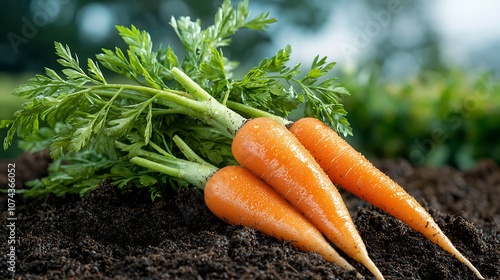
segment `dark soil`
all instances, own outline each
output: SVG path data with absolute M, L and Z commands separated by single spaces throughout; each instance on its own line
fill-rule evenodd
M 212 215 L 204 205 L 203 196 L 196 192 L 185 190 L 155 202 L 133 189 L 121 194 L 112 188 L 109 182 L 105 182 L 83 199 L 73 194 L 60 197 L 50 196 L 42 200 L 23 200 L 20 195 L 16 195 L 16 220 L 15 236 L 18 242 L 15 248 L 17 272 L 13 275 L 7 271 L 7 242 L 10 231 L 6 229 L 8 215 L 5 194 L 0 198 L 2 213 L 2 230 L 0 234 L 2 245 L 1 278 L 30 279 L 355 279 L 355 275 L 324 261 L 316 253 L 302 253 L 292 248 L 285 242 L 278 242 L 251 229 L 238 226 L 228 226 Z M 484 159 L 473 171 L 461 172 L 449 167 L 438 169 L 412 167 L 404 161 L 376 161 L 377 166 L 403 186 L 423 204 L 454 243 L 488 279 L 500 279 L 500 168 L 493 162 Z M 387 279 L 475 279 L 474 275 L 463 265 L 402 223 L 347 193 L 343 193 L 348 207 L 374 261 Z M 18 189 L 27 180 L 44 176 L 49 158 L 45 154 L 23 156 L 15 160 Z M 0 185 L 5 186 L 8 162 L 1 163 Z M 371 274 L 360 265 L 348 259 L 364 276 L 371 280 Z

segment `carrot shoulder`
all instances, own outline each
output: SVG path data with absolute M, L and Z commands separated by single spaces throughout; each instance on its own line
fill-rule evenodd
M 264 182 L 247 170 L 238 166 L 226 166 L 218 171 L 210 178 L 205 187 L 204 194 L 206 204 L 211 211 L 221 219 L 231 224 L 241 225 L 251 227 L 277 239 L 290 241 L 292 245 L 303 251 L 310 252 L 318 252 L 325 260 L 334 263 L 347 270 L 355 270 L 352 266 L 331 247 L 318 230 L 295 209 Z
M 369 202 L 405 223 L 451 254 L 471 269 L 480 279 L 484 279 L 479 272 L 455 247 L 441 230 L 427 211 L 410 195 L 404 189 L 375 167 L 362 155 L 351 146 L 335 132 L 319 120 L 312 118 L 303 118 L 293 124 L 290 130 L 309 151 L 334 183 L 351 192 L 362 199 Z
M 280 194 L 294 206 L 326 236 L 332 242 L 351 257 L 365 266 L 379 279 L 383 279 L 383 276 L 369 257 L 365 246 L 338 191 L 311 155 L 288 130 L 285 126 L 275 120 L 267 118 L 257 118 L 248 122 L 237 132 L 232 144 L 233 155 L 238 162 L 269 184 L 274 190 Z

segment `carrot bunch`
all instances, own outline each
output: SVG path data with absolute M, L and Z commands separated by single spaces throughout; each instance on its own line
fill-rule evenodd
M 334 64 L 316 57 L 309 72 L 299 79 L 299 65 L 292 68 L 286 67 L 291 51 L 289 45 L 271 59 L 264 59 L 241 80 L 232 80 L 230 71 L 233 66 L 218 48 L 230 43 L 229 37 L 240 28 L 262 29 L 275 20 L 264 13 L 249 21 L 248 1 L 243 1 L 234 10 L 229 0 L 225 0 L 216 15 L 215 24 L 201 31 L 200 21 L 191 22 L 189 18 L 172 19 L 171 24 L 187 53 L 182 63 L 171 48 L 154 52 L 149 34 L 136 28 L 117 27 L 129 48 L 125 53 L 119 49 L 105 50 L 97 56 L 98 62 L 89 59 L 87 72 L 81 68 L 77 56 L 73 56 L 68 46 L 56 43 L 57 60 L 64 68 L 62 77 L 51 69 L 46 69 L 46 76 L 38 75 L 15 90 L 15 94 L 30 99 L 15 115 L 15 120 L 0 120 L 0 128 L 10 127 L 3 147 L 9 146 L 14 136 L 29 140 L 32 149 L 49 148 L 52 157 L 61 161 L 53 170 L 68 170 L 67 174 L 56 173 L 52 178 L 39 181 L 32 192 L 61 190 L 61 180 L 67 180 L 82 193 L 94 187 L 101 179 L 119 177 L 122 185 L 132 181 L 151 186 L 160 181 L 148 174 L 165 175 L 169 179 L 203 188 L 207 205 L 214 214 L 229 223 L 250 226 L 280 240 L 286 240 L 301 250 L 317 252 L 327 260 L 349 270 L 355 269 L 336 252 L 326 239 L 350 257 L 363 265 L 378 279 L 383 279 L 383 275 L 371 259 L 338 191 L 337 185 L 374 204 L 418 231 L 466 265 L 482 280 L 482 275 L 453 245 L 421 205 L 398 185 L 377 169 L 325 124 L 331 125 L 344 134 L 350 132 L 343 108 L 337 99 L 347 93 L 331 78 L 317 81 L 331 70 Z M 195 152 L 178 136 L 178 132 L 222 139 L 224 146 L 212 141 Z M 108 83 L 98 64 L 131 80 L 135 83 Z M 214 147 L 224 151 L 230 160 L 207 161 L 197 154 L 211 152 Z M 283 117 L 300 105 L 304 105 L 307 117 L 292 123 Z M 281 80 L 300 85 L 301 94 L 280 84 Z M 73 170 L 64 159 L 71 154 L 79 163 Z M 171 151 L 173 142 L 187 160 L 177 158 Z M 50 127 L 45 132 L 39 127 L 42 121 Z M 39 141 L 41 133 L 47 135 L 48 141 Z M 78 175 L 84 177 L 83 184 L 73 177 Z
M 184 180 L 204 191 L 204 196 L 207 207 L 218 217 L 228 223 L 251 227 L 277 239 L 289 241 L 291 245 L 305 252 L 317 252 L 326 260 L 348 270 L 355 270 L 325 239 L 318 229 L 284 198 L 277 193 L 267 184 L 247 169 L 240 166 L 226 166 L 220 169 L 203 160 L 184 143 L 178 136 L 174 136 L 173 140 L 189 160 L 178 159 L 164 150 L 161 155 L 141 149 L 136 149 L 130 159 L 132 163 Z M 117 146 L 127 151 L 127 144 L 117 141 Z M 362 276 L 357 272 L 358 279 Z
M 370 258 L 338 191 L 333 183 L 337 184 L 361 198 L 371 203 L 404 222 L 417 231 L 448 252 L 471 269 L 479 279 L 484 279 L 477 269 L 458 251 L 423 207 L 401 187 L 376 168 L 342 139 L 331 129 L 319 120 L 312 118 L 303 118 L 292 124 L 284 119 L 263 117 L 246 120 L 226 107 L 222 107 L 207 93 L 180 70 L 175 68 L 171 70 L 175 78 L 195 97 L 208 103 L 217 108 L 211 116 L 225 124 L 227 131 L 234 134 L 232 145 L 232 151 L 237 162 L 263 180 L 305 216 L 309 220 L 334 244 L 352 258 L 364 265 L 379 279 L 384 278 Z M 231 119 L 224 117 L 230 115 Z

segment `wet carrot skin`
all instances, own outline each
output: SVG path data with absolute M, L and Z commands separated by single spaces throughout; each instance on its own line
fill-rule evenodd
M 231 224 L 251 227 L 279 240 L 288 240 L 292 245 L 303 251 L 310 252 L 317 252 L 328 261 L 335 263 L 341 267 L 350 270 L 355 269 L 331 247 L 317 229 L 294 208 L 264 182 L 247 170 L 238 166 L 226 166 L 214 174 L 207 183 L 204 192 L 206 205 L 218 217 Z
M 339 136 L 319 120 L 311 119 L 301 119 L 293 124 L 290 130 L 311 153 L 323 169 L 334 183 L 343 188 L 378 207 L 397 218 L 407 223 L 413 228 L 420 231 L 432 225 L 427 222 L 433 219 L 419 203 L 402 188 L 387 176 L 372 165 L 363 155 L 356 151 Z
M 266 118 L 256 118 L 248 122 L 238 131 L 233 140 L 232 149 L 233 155 L 240 164 L 262 179 L 294 206 L 325 235 L 328 239 L 354 259 L 365 265 L 371 262 L 372 272 L 380 274 L 369 258 L 364 244 L 338 191 L 312 156 L 289 131 L 286 127 L 274 120 Z
M 450 253 L 470 268 L 476 274 L 479 279 L 484 279 L 477 269 L 457 250 L 435 222 L 429 213 L 410 195 L 400 186 L 386 175 L 371 164 L 363 155 L 358 152 L 335 132 L 319 120 L 312 118 L 304 118 L 296 121 L 289 129 L 309 151 L 335 184 L 378 207 L 389 214 L 402 221 L 415 230 L 421 233 L 431 241 Z

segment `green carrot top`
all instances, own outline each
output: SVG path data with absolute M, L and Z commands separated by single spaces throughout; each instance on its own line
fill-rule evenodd
M 112 178 L 121 188 L 133 183 L 147 187 L 153 197 L 161 195 L 157 182 L 167 182 L 176 187 L 187 185 L 185 181 L 156 173 L 129 162 L 129 155 L 140 150 L 161 154 L 160 149 L 177 156 L 183 156 L 172 140 L 174 135 L 179 135 L 194 151 L 211 164 L 218 167 L 234 163 L 230 147 L 232 136 L 245 119 L 240 114 L 246 117 L 264 116 L 277 118 L 284 122 L 292 111 L 299 117 L 312 116 L 323 121 L 343 135 L 352 134 L 345 116 L 346 112 L 339 101 L 350 93 L 332 77 L 328 77 L 335 64 L 327 62 L 326 57 L 317 56 L 303 73 L 301 64 L 288 67 L 292 49 L 288 44 L 271 57 L 263 59 L 241 77 L 235 77 L 234 71 L 238 63 L 224 56 L 223 49 L 231 43 L 231 36 L 241 29 L 263 30 L 276 20 L 264 12 L 251 19 L 247 0 L 234 7 L 229 0 L 225 0 L 215 15 L 213 24 L 203 29 L 200 20 L 193 21 L 188 17 L 172 18 L 170 23 L 187 54 L 180 59 L 170 46 L 155 48 L 149 34 L 134 27 L 116 26 L 128 49 L 104 49 L 94 60 L 89 58 L 83 68 L 77 55 L 72 54 L 69 47 L 56 42 L 55 48 L 62 74 L 47 68 L 45 75 L 37 75 L 14 90 L 13 94 L 28 99 L 22 108 L 14 114 L 14 119 L 0 121 L 0 128 L 9 128 L 4 143 L 5 150 L 17 136 L 23 148 L 30 152 L 49 149 L 54 160 L 47 178 L 31 182 L 31 187 L 26 194 L 37 195 L 53 192 L 60 194 L 71 191 L 83 194 L 97 185 L 102 179 Z M 111 83 L 111 79 L 101 71 L 102 66 L 131 82 Z M 128 147 L 125 152 L 118 142 Z

